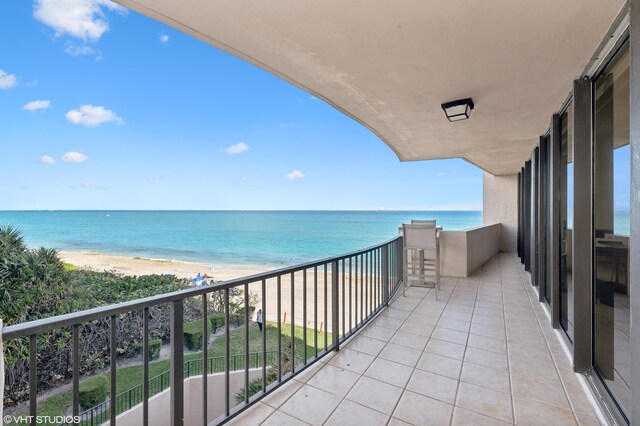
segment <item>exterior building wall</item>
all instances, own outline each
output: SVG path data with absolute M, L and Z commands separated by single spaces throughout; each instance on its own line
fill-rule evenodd
M 501 231 L 500 250 L 504 252 L 517 252 L 518 202 L 518 179 L 516 174 L 501 176 L 494 176 L 484 171 L 483 184 L 483 225 L 501 223 Z

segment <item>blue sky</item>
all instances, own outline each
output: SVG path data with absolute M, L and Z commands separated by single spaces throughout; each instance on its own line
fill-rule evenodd
M 253 66 L 164 25 L 103 0 L 3 0 L 0 16 L 0 148 L 0 210 L 16 209 L 482 209 L 482 171 L 461 159 L 401 163 L 389 147 L 364 127 L 314 97 Z

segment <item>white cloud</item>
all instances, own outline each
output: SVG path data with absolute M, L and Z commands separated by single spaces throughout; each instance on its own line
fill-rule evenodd
M 72 56 L 82 56 L 93 55 L 100 56 L 93 48 L 85 44 L 83 45 L 79 45 L 75 43 L 71 42 L 67 42 L 65 45 L 65 52 Z
M 223 151 L 230 155 L 234 155 L 239 154 L 245 152 L 249 150 L 249 145 L 243 142 L 238 142 L 238 143 L 231 145 L 225 149 Z
M 33 13 L 35 19 L 54 29 L 56 38 L 65 34 L 81 39 L 91 41 L 97 41 L 105 32 L 109 30 L 109 25 L 105 14 L 103 8 L 125 14 L 127 9 L 108 0 L 36 0 Z
M 150 180 L 150 183 L 154 185 L 160 185 L 161 183 L 161 179 L 159 178 L 155 178 Z
M 283 123 L 278 127 L 283 128 L 291 128 L 295 126 L 295 123 Z
M 239 183 L 244 183 L 248 182 L 248 178 L 247 177 L 243 177 L 239 179 L 238 182 Z
M 11 88 L 15 86 L 17 82 L 17 78 L 14 74 L 10 74 L 4 70 L 0 69 L 0 89 L 7 89 Z
M 118 125 L 124 124 L 122 118 L 112 111 L 108 110 L 101 106 L 83 105 L 77 110 L 70 110 L 65 116 L 70 123 L 82 125 L 86 127 L 94 127 L 109 122 L 113 122 Z
M 51 107 L 51 102 L 48 100 L 37 100 L 29 102 L 22 107 L 23 110 L 30 111 L 35 111 L 40 110 L 47 109 Z
M 80 163 L 85 161 L 88 160 L 88 156 L 84 154 L 77 152 L 75 152 L 71 151 L 73 152 L 68 152 L 61 157 L 62 161 L 67 162 L 76 163 Z
M 285 174 L 285 179 L 292 181 L 298 179 L 300 179 L 304 177 L 304 174 L 298 170 L 296 169 L 295 168 L 292 172 L 286 175 Z
M 91 182 L 84 182 L 86 183 L 82 184 L 82 188 L 88 189 L 107 190 L 110 188 L 108 187 L 97 183 Z
M 162 34 L 159 34 L 159 41 L 164 44 L 169 42 L 170 38 L 168 35 L 164 34 L 160 33 Z
M 40 159 L 40 163 L 50 165 L 55 163 L 57 161 L 52 157 L 47 155 L 43 155 Z

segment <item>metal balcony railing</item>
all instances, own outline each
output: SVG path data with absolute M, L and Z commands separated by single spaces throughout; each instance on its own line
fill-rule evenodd
M 201 300 L 203 313 L 203 336 L 208 336 L 208 303 L 213 293 L 222 292 L 225 319 L 224 328 L 224 391 L 215 398 L 224 398 L 224 408 L 222 416 L 214 420 L 219 423 L 230 419 L 332 351 L 338 351 L 342 342 L 349 338 L 387 305 L 402 283 L 402 237 L 397 237 L 386 242 L 363 250 L 206 286 L 194 288 L 5 327 L 3 333 L 3 340 L 29 339 L 29 416 L 37 417 L 37 335 L 55 330 L 70 330 L 72 342 L 72 416 L 80 416 L 79 392 L 80 382 L 80 336 L 83 324 L 93 321 L 108 319 L 110 326 L 110 380 L 109 401 L 117 401 L 116 376 L 118 350 L 117 343 L 118 319 L 129 313 L 141 311 L 143 315 L 142 339 L 143 353 L 143 375 L 140 399 L 142 403 L 142 424 L 149 425 L 149 399 L 151 394 L 149 372 L 149 309 L 164 304 L 170 305 L 170 326 L 171 346 L 169 379 L 170 397 L 170 425 L 183 425 L 185 416 L 184 397 L 185 364 L 184 355 L 184 305 L 186 301 Z M 244 309 L 244 360 L 244 402 L 234 406 L 234 396 L 230 392 L 230 373 L 233 369 L 230 336 L 231 296 L 242 293 L 244 307 L 250 306 L 250 290 L 258 294 L 265 324 L 268 319 L 277 327 L 277 354 L 273 367 L 268 367 L 266 331 L 262 333 L 261 371 L 262 383 L 260 392 L 252 396 L 249 392 L 250 372 L 249 341 L 250 309 Z M 208 348 L 204 343 L 200 365 L 206 366 L 200 373 L 202 377 L 201 407 L 203 424 L 207 424 L 208 400 L 207 376 L 213 372 L 208 365 Z M 117 404 L 109 404 L 107 420 L 114 426 L 119 413 Z M 302 351 L 296 353 L 296 328 L 302 327 Z M 272 384 L 268 379 L 268 369 L 277 376 Z M 302 300 L 296 298 L 296 292 L 302 292 Z M 313 345 L 307 339 L 311 329 Z M 292 360 L 285 369 L 283 364 L 287 359 Z M 324 337 L 324 342 L 318 342 L 319 335 Z M 289 335 L 282 334 L 287 326 Z M 282 313 L 289 318 L 288 325 Z M 326 333 L 318 332 L 322 326 Z M 328 331 L 332 338 L 328 342 Z
M 109 411 L 110 401 L 106 401 L 80 413 L 79 423 L 83 426 L 97 426 L 109 421 Z M 125 391 L 117 395 L 115 402 L 117 415 L 131 409 L 142 402 L 143 396 L 143 383 Z M 155 395 L 167 389 L 170 384 L 170 370 L 151 378 L 148 382 L 149 396 Z M 202 374 L 202 359 L 192 359 L 184 362 L 184 377 L 185 379 L 195 375 Z M 225 371 L 225 356 L 211 357 L 207 359 L 207 370 L 208 374 L 220 373 Z M 244 368 L 245 364 L 244 358 L 245 354 L 235 354 L 230 358 L 229 367 L 232 372 Z M 263 357 L 261 352 L 249 353 L 249 368 L 258 368 L 262 366 Z M 277 360 L 277 351 L 266 351 L 266 362 L 270 364 Z

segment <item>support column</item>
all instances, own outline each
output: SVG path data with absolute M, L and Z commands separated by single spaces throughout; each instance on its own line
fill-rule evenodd
M 518 221 L 518 202 L 519 198 L 518 183 L 518 175 L 494 176 L 484 171 L 483 178 L 483 224 L 486 225 L 497 223 L 501 223 L 500 250 L 504 252 L 517 252 Z
M 593 157 L 592 152 L 593 141 L 592 132 L 592 84 L 589 79 L 574 80 L 573 98 L 574 96 L 573 135 L 574 185 L 574 220 L 573 237 L 574 333 L 574 368 L 576 372 L 584 373 L 592 367 L 592 360 L 592 252 L 592 178 Z
M 549 236 L 547 244 L 547 287 L 551 297 L 551 306 L 552 326 L 557 329 L 560 325 L 560 289 L 559 285 L 560 269 L 560 193 L 561 153 L 561 127 L 559 114 L 554 114 L 552 118 L 552 124 L 550 136 L 549 154 L 549 183 L 548 188 L 550 192 L 549 197 L 549 214 L 548 218 Z

